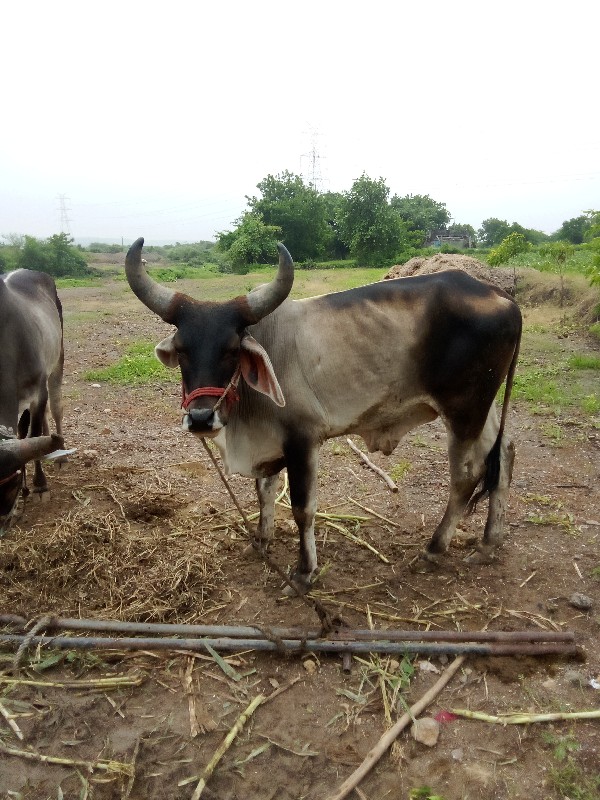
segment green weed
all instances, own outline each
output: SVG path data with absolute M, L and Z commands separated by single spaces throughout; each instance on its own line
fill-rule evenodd
M 85 380 L 127 385 L 139 385 L 152 383 L 158 381 L 175 381 L 177 376 L 167 370 L 157 359 L 154 353 L 154 345 L 147 343 L 136 343 L 129 346 L 123 356 L 115 363 L 104 368 L 88 371 L 83 376 Z
M 547 526 L 556 526 L 561 527 L 568 535 L 578 536 L 581 532 L 580 528 L 575 524 L 573 514 L 569 513 L 561 513 L 557 511 L 551 511 L 544 514 L 531 513 L 526 518 L 527 522 L 538 525 Z
M 600 773 L 591 774 L 579 765 L 574 756 L 581 747 L 572 734 L 557 737 L 550 734 L 544 734 L 542 739 L 553 748 L 553 757 L 559 764 L 551 766 L 549 770 L 549 779 L 551 784 L 562 796 L 571 800 L 597 800 L 600 789 Z
M 444 800 L 443 795 L 435 794 L 431 788 L 427 786 L 421 786 L 423 787 L 415 788 L 411 789 L 409 793 L 409 800 Z
M 412 468 L 412 465 L 410 461 L 402 459 L 401 461 L 394 465 L 390 471 L 390 476 L 394 482 L 398 482 L 402 480 Z
M 600 356 L 579 354 L 571 356 L 568 362 L 570 368 L 582 370 L 600 370 Z

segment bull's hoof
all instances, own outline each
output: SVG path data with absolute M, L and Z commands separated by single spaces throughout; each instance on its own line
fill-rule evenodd
M 434 572 L 439 568 L 441 561 L 441 556 L 437 554 L 433 554 L 426 551 L 419 554 L 411 561 L 409 566 L 412 573 L 423 574 Z
M 313 581 L 311 579 L 311 575 L 306 576 L 298 573 L 296 573 L 288 579 L 291 585 L 286 585 L 283 590 L 283 594 L 288 597 L 293 597 L 299 595 L 305 595 L 309 592 L 313 585 Z
M 263 552 L 268 553 L 271 542 L 271 539 L 266 539 L 252 538 L 249 544 L 245 546 L 242 552 L 243 555 L 246 556 L 257 554 Z
M 494 555 L 494 551 L 483 548 L 478 548 L 463 559 L 464 562 L 468 564 L 475 565 L 491 564 L 495 560 Z
M 39 502 L 44 503 L 49 502 L 51 496 L 48 487 L 33 487 L 33 496 L 38 498 Z

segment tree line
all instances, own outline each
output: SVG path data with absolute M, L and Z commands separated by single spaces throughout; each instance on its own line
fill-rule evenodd
M 298 264 L 307 267 L 319 262 L 345 262 L 369 266 L 386 266 L 392 263 L 403 263 L 416 254 L 428 254 L 422 249 L 434 235 L 443 238 L 459 237 L 479 248 L 492 249 L 491 259 L 497 262 L 515 250 L 560 241 L 570 245 L 600 242 L 597 231 L 600 212 L 591 210 L 564 222 L 552 235 L 496 218 L 485 219 L 477 231 L 470 224 L 454 222 L 445 204 L 425 195 L 390 196 L 390 191 L 383 178 L 373 179 L 363 173 L 346 192 L 319 192 L 296 174 L 285 171 L 277 175 L 269 175 L 257 184 L 258 196 L 246 196 L 247 208 L 229 230 L 217 233 L 216 243 L 207 241 L 148 248 L 173 263 L 200 266 L 215 262 L 222 271 L 246 272 L 251 265 L 272 262 L 276 257 L 276 241 L 283 240 Z M 76 245 L 66 233 L 60 233 L 43 240 L 28 236 L 5 235 L 6 244 L 0 244 L 0 271 L 21 267 L 43 270 L 56 277 L 90 275 L 83 248 Z M 96 243 L 89 246 L 89 252 L 120 252 L 121 246 Z
M 279 239 L 284 241 L 298 262 L 351 258 L 359 265 L 386 265 L 391 262 L 401 263 L 417 253 L 434 234 L 444 237 L 461 237 L 480 248 L 495 248 L 514 233 L 533 246 L 560 240 L 573 244 L 584 243 L 592 226 L 596 212 L 590 211 L 563 223 L 560 229 L 551 235 L 497 218 L 485 219 L 477 231 L 469 224 L 454 222 L 445 204 L 425 195 L 392 196 L 383 178 L 373 179 L 363 173 L 347 192 L 318 192 L 298 175 L 285 171 L 277 175 L 269 175 L 257 185 L 260 196 L 247 196 L 247 209 L 234 223 L 234 228 L 217 234 L 217 248 L 224 253 L 235 270 L 254 263 L 263 263 L 272 259 L 275 253 L 275 242 Z

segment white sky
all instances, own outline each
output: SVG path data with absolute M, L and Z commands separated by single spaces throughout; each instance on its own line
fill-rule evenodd
M 234 0 L 157 3 L 128 0 L 88 2 L 6 0 L 1 10 L 0 234 L 23 233 L 44 238 L 60 230 L 60 193 L 66 196 L 72 236 L 97 238 L 195 241 L 214 238 L 215 232 L 229 229 L 262 178 L 286 169 L 309 176 L 311 143 L 315 140 L 323 190 L 345 191 L 363 171 L 372 178 L 383 177 L 392 194 L 427 194 L 446 205 L 455 221 L 477 226 L 491 216 L 550 232 L 588 208 L 600 208 L 599 2 L 592 0 L 564 2 L 528 0 L 429 2 L 330 0 Z

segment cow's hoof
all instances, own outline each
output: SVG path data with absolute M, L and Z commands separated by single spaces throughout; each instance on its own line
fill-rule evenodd
M 49 491 L 47 487 L 34 487 L 33 492 L 33 496 L 38 498 L 39 502 L 46 503 L 50 501 L 51 496 Z
M 466 564 L 476 565 L 489 564 L 494 561 L 494 556 L 493 551 L 487 551 L 483 549 L 477 549 L 463 559 Z
M 422 574 L 434 572 L 440 567 L 440 555 L 430 553 L 426 551 L 417 555 L 410 563 L 410 569 L 412 573 Z
M 283 590 L 283 594 L 288 597 L 293 597 L 299 595 L 304 595 L 308 593 L 312 587 L 313 584 L 311 580 L 311 576 L 305 576 L 297 573 L 292 576 L 289 579 L 291 585 L 286 585 Z
M 266 539 L 252 538 L 249 544 L 245 546 L 242 552 L 244 556 L 247 556 L 257 554 L 261 555 L 261 552 L 267 553 L 269 549 L 270 544 L 270 540 Z

